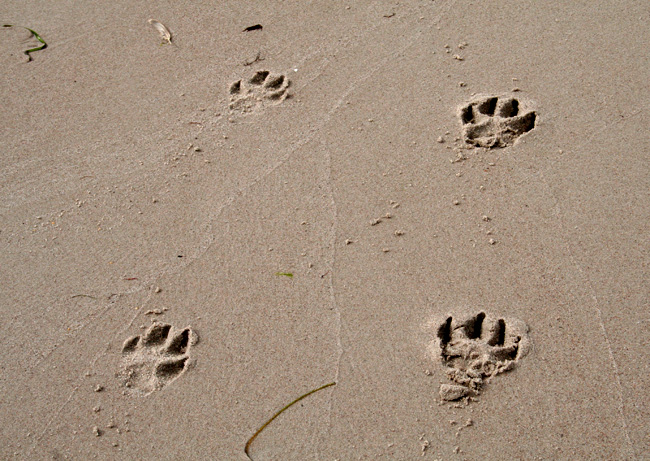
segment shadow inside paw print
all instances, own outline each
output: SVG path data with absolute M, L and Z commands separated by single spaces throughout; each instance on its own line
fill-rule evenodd
M 463 128 L 463 137 L 466 142 L 476 146 L 489 148 L 510 146 L 522 135 L 532 130 L 535 126 L 537 115 L 535 111 L 527 109 L 519 100 L 509 97 L 488 96 L 477 99 L 461 107 L 459 115 Z
M 443 400 L 456 400 L 465 396 L 479 393 L 484 383 L 499 374 L 512 369 L 519 360 L 527 354 L 530 348 L 527 325 L 517 319 L 489 318 L 483 311 L 475 316 L 457 321 L 449 315 L 439 326 L 437 332 L 437 343 L 443 365 L 447 368 L 447 375 L 455 384 L 448 384 L 441 386 L 441 396 Z
M 290 80 L 284 75 L 280 74 L 276 75 L 266 70 L 259 70 L 247 81 L 239 80 L 231 84 L 229 92 L 231 97 L 229 106 L 231 110 L 238 111 L 243 113 L 250 112 L 257 108 L 268 104 L 281 102 L 289 96 L 288 91 L 290 84 Z
M 122 348 L 122 365 L 118 376 L 126 388 L 134 392 L 147 395 L 156 390 L 160 390 L 179 377 L 189 366 L 191 348 L 198 342 L 198 335 L 191 329 L 187 328 L 173 334 L 171 325 L 160 323 L 156 323 L 149 328 L 143 336 L 134 336 L 125 341 Z

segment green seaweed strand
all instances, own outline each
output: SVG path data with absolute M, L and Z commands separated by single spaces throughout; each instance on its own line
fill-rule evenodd
M 271 418 L 262 425 L 248 441 L 245 446 L 245 453 L 248 458 L 252 461 L 252 459 L 249 454 L 249 449 L 252 443 L 259 434 L 275 419 L 286 410 L 296 403 L 313 394 L 323 389 L 327 388 L 336 384 L 336 382 L 332 382 L 310 391 L 302 395 L 286 405 L 272 416 Z
M 48 45 L 37 32 L 30 28 L 22 26 L 17 26 L 6 24 L 2 27 L 21 27 L 29 31 L 32 35 L 34 37 L 43 45 L 41 46 L 29 49 L 23 52 L 28 56 L 28 62 L 32 61 L 33 59 L 29 53 L 46 49 Z

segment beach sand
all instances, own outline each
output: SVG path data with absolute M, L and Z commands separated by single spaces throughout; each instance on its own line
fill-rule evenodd
M 0 196 L 1 459 L 248 459 L 244 448 L 255 432 L 281 408 L 313 389 L 335 382 L 285 410 L 248 445 L 253 460 L 460 459 L 647 459 L 650 452 L 650 291 L 648 286 L 649 196 L 648 80 L 649 6 L 640 2 L 429 1 L 393 2 L 95 2 L 84 4 L 7 0 L 4 5 L 0 38 L 2 141 Z M 157 20 L 172 32 L 169 44 L 149 21 Z M 28 29 L 36 31 L 49 47 L 26 55 L 22 52 L 41 45 Z

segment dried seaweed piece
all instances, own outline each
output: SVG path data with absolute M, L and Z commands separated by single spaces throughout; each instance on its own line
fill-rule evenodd
M 44 50 L 48 46 L 46 42 L 42 39 L 40 35 L 32 29 L 27 27 L 21 26 L 17 26 L 6 24 L 2 26 L 7 28 L 14 27 L 21 27 L 29 31 L 39 42 L 43 44 L 42 46 L 29 49 L 23 52 L 28 56 L 28 62 L 32 61 L 33 59 L 30 54 L 31 53 L 37 51 Z
M 249 450 L 252 443 L 261 432 L 274 420 L 282 413 L 293 405 L 307 397 L 323 389 L 336 385 L 336 382 L 331 382 L 321 386 L 306 393 L 295 399 L 291 402 L 278 411 L 258 429 L 252 437 L 246 443 L 244 451 L 249 460 L 252 460 L 249 453 Z

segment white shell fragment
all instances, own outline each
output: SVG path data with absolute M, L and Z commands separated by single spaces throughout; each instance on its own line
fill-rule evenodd
M 158 21 L 157 21 L 153 19 L 149 19 L 148 22 L 150 24 L 158 31 L 163 39 L 163 43 L 166 42 L 171 44 L 172 37 L 171 34 L 170 30 L 164 25 Z

